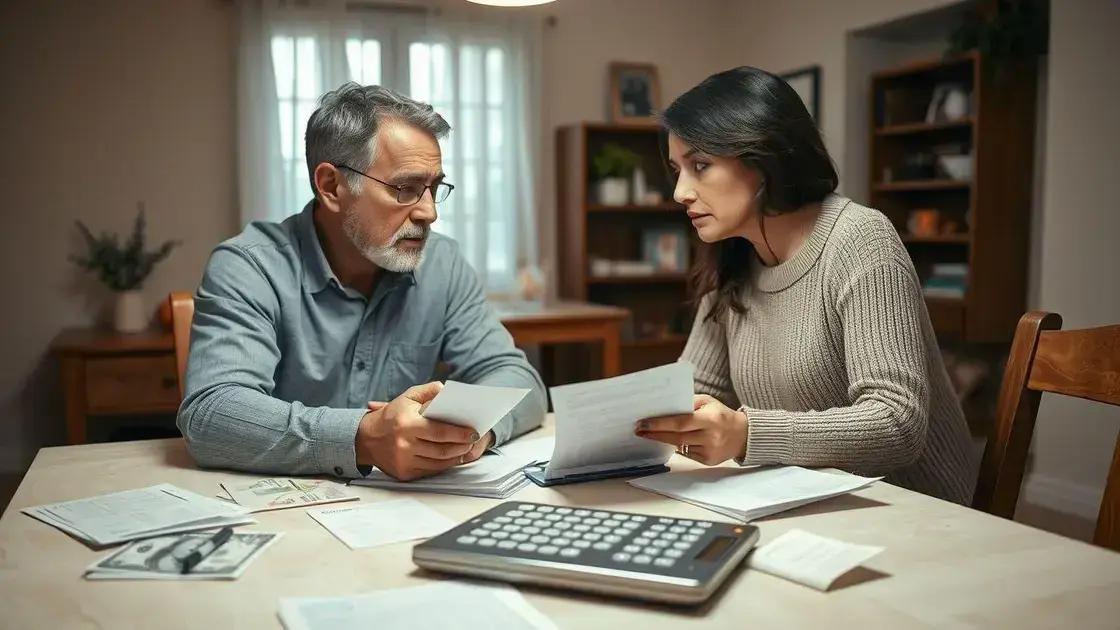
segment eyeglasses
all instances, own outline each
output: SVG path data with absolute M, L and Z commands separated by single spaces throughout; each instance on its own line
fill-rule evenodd
M 344 165 L 334 165 L 339 168 L 345 169 L 363 176 L 384 185 L 397 191 L 396 199 L 398 203 L 407 206 L 420 202 L 425 190 L 430 190 L 433 201 L 439 203 L 446 200 L 455 186 L 442 181 L 429 185 L 418 183 L 409 183 L 401 185 L 390 184 L 351 167 Z

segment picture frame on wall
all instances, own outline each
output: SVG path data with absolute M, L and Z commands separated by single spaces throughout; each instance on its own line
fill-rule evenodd
M 821 69 L 819 65 L 815 65 L 777 75 L 788 83 L 799 95 L 805 104 L 808 111 L 819 127 L 820 123 L 820 97 Z
M 687 271 L 689 266 L 689 246 L 688 233 L 684 228 L 677 226 L 663 226 L 642 230 L 642 256 L 644 261 L 652 264 L 656 273 L 683 273 Z
M 618 123 L 649 123 L 654 121 L 654 116 L 661 106 L 660 82 L 656 66 L 644 63 L 612 62 L 609 66 L 609 99 L 610 121 Z

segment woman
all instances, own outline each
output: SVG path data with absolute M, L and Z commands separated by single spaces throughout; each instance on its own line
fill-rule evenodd
M 880 213 L 833 193 L 839 180 L 815 124 L 797 94 L 781 79 L 755 68 L 743 67 L 713 75 L 677 99 L 662 115 L 670 167 L 677 176 L 674 198 L 684 206 L 706 250 L 693 275 L 700 306 L 682 358 L 695 365 L 695 413 L 638 421 L 636 435 L 676 446 L 682 454 L 711 466 L 733 458 L 741 464 L 828 466 L 869 475 L 885 475 L 889 482 L 964 505 L 971 499 L 975 470 L 966 423 L 944 367 L 913 266 L 890 221 Z

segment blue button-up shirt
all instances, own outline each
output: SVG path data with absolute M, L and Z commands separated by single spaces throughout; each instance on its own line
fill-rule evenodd
M 452 239 L 431 232 L 422 264 L 412 273 L 383 272 L 370 298 L 342 285 L 331 270 L 315 230 L 311 203 L 302 212 L 280 223 L 256 222 L 214 250 L 196 295 L 184 399 L 176 421 L 199 465 L 289 474 L 329 474 L 358 477 L 354 439 L 368 400 L 390 401 L 411 386 L 431 381 L 438 364 L 444 364 L 447 379 L 471 383 L 530 388 L 530 394 L 493 428 L 496 445 L 542 424 L 546 406 L 543 383 L 486 301 L 482 285 Z

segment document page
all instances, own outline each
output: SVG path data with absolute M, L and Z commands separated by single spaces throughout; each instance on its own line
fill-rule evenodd
M 309 510 L 308 514 L 342 542 L 352 549 L 366 548 L 435 536 L 453 527 L 456 523 L 418 501 L 411 499 L 400 499 L 374 503 L 361 504 L 353 506 L 325 508 Z
M 467 384 L 454 381 L 447 381 L 442 389 L 426 408 L 423 414 L 426 418 L 473 428 L 481 435 L 487 433 L 529 393 L 530 389 Z
M 664 464 L 674 452 L 673 446 L 634 436 L 635 422 L 644 418 L 693 412 L 693 366 L 685 361 L 671 364 L 618 377 L 551 388 L 556 424 L 555 451 L 546 471 L 546 478 L 554 479 L 574 474 L 589 473 L 622 468 Z
M 826 590 L 841 576 L 883 551 L 883 547 L 853 544 L 794 529 L 783 534 L 773 541 L 754 550 L 749 557 L 748 566 L 822 591 Z

